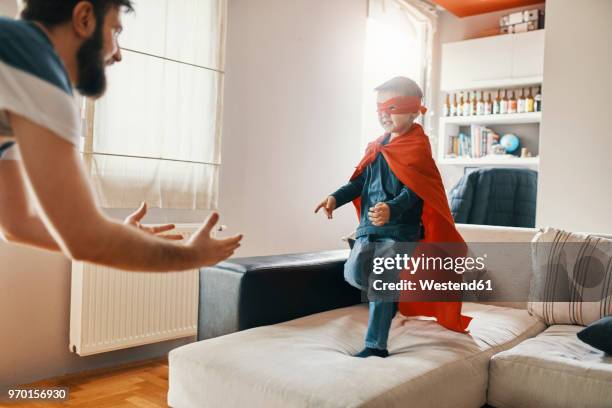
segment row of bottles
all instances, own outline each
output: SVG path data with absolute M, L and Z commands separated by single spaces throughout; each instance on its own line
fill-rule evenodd
M 533 89 L 529 87 L 524 89 L 498 90 L 495 96 L 492 96 L 493 92 L 487 92 L 485 97 L 485 91 L 460 92 L 459 94 L 454 94 L 451 101 L 451 95 L 447 93 L 443 109 L 443 116 L 460 116 L 525 113 L 530 112 L 537 112 L 541 111 L 541 99 L 540 87 L 535 88 L 535 92 L 532 93 Z

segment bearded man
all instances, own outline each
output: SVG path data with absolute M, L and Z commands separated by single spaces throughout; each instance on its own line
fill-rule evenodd
M 171 224 L 148 228 L 139 222 L 147 211 L 144 205 L 122 223 L 113 221 L 104 215 L 97 205 L 78 152 L 78 142 L 81 130 L 80 117 L 74 98 L 74 90 L 87 97 L 96 98 L 102 96 L 106 87 L 105 68 L 122 60 L 117 38 L 122 30 L 121 15 L 123 11 L 133 11 L 131 0 L 26 0 L 21 20 L 0 18 L 0 135 L 6 136 L 0 142 L 0 234 L 7 241 L 63 252 L 70 258 L 132 271 L 169 271 L 190 269 L 213 264 L 229 257 L 240 246 L 241 235 L 221 240 L 211 238 L 211 232 L 219 217 L 215 212 L 186 243 L 171 240 L 177 235 L 157 235 L 175 228 Z

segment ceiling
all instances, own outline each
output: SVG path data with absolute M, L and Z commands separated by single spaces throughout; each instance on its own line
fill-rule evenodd
M 542 3 L 545 0 L 429 0 L 444 8 L 458 17 L 463 17 L 508 9 L 510 8 L 521 7 Z

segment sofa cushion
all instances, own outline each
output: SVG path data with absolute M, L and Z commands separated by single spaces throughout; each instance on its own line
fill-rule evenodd
M 274 325 L 255 328 L 187 345 L 171 351 L 169 358 L 170 376 L 169 405 L 183 408 L 209 406 L 239 407 L 252 406 L 279 407 L 407 407 L 480 407 L 485 403 L 489 359 L 493 354 L 511 347 L 543 330 L 544 324 L 523 310 L 470 303 L 465 303 L 463 312 L 473 318 L 467 335 L 447 330 L 430 319 L 405 317 L 398 314 L 393 321 L 389 341 L 390 357 L 383 359 L 376 357 L 362 359 L 351 357 L 362 348 L 368 319 L 367 305 L 357 305 L 325 312 Z
M 482 303 L 526 309 L 529 295 L 532 271 L 531 252 L 530 244 L 538 230 L 533 228 L 503 227 L 479 225 L 457 224 L 457 228 L 464 239 L 468 244 L 473 257 L 494 253 L 494 262 L 491 262 L 492 258 L 487 259 L 485 271 L 477 279 L 491 280 L 493 291 L 464 292 L 464 296 L 474 294 L 478 302 Z
M 612 304 L 609 300 L 612 296 L 612 240 L 597 235 L 568 232 L 552 228 L 548 228 L 535 235 L 533 242 L 533 272 L 528 310 L 545 321 L 549 325 L 560 324 L 581 325 L 585 326 L 612 313 Z
M 612 355 L 612 316 L 607 316 L 593 323 L 577 333 L 577 336 L 580 340 L 593 347 Z
M 554 407 L 609 407 L 612 402 L 612 358 L 580 341 L 575 334 L 583 327 L 570 325 L 556 325 L 550 327 L 538 336 L 527 340 L 512 349 L 497 354 L 491 359 L 489 377 L 488 403 L 498 408 L 511 407 L 537 407 L 541 408 Z

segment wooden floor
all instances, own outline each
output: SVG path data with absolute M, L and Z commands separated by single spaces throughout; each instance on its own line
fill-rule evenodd
M 167 407 L 166 399 L 168 388 L 168 365 L 166 360 L 159 360 L 143 364 L 120 368 L 75 375 L 33 383 L 23 387 L 33 388 L 38 387 L 70 387 L 70 401 L 52 403 L 43 401 L 28 403 L 24 402 L 5 404 L 0 403 L 0 407 L 39 407 L 44 408 L 65 406 L 74 407 L 102 408 L 113 407 L 146 408 Z

